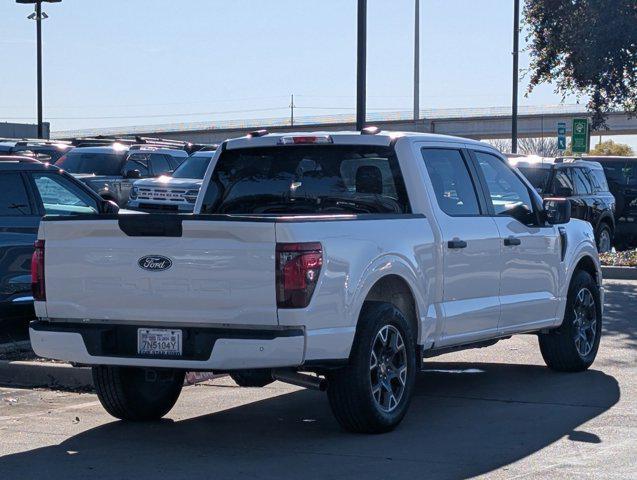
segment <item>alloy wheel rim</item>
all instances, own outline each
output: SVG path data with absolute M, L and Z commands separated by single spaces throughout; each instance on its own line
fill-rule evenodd
M 600 235 L 599 248 L 600 253 L 604 253 L 610 251 L 611 247 L 610 235 L 608 231 L 607 230 L 603 230 Z
M 403 337 L 397 328 L 391 325 L 385 325 L 377 334 L 372 345 L 372 350 L 370 356 L 370 372 L 372 396 L 378 408 L 387 413 L 391 412 L 397 408 L 404 394 L 406 386 L 408 369 L 407 362 L 407 354 Z
M 595 300 L 594 296 L 588 288 L 582 288 L 578 293 L 575 300 L 573 308 L 574 314 L 574 338 L 575 346 L 579 354 L 583 357 L 588 356 L 593 349 L 597 334 L 597 314 Z

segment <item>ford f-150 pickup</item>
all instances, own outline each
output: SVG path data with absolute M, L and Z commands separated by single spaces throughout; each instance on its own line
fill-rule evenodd
M 227 372 L 242 386 L 262 386 L 276 379 L 326 391 L 337 422 L 351 432 L 385 432 L 395 427 L 406 413 L 423 359 L 461 349 L 486 346 L 516 334 L 536 334 L 547 367 L 560 371 L 581 371 L 592 365 L 601 337 L 603 296 L 602 279 L 592 228 L 588 223 L 570 218 L 570 204 L 562 198 L 543 199 L 496 149 L 477 141 L 436 135 L 379 132 L 370 128 L 360 132 L 273 134 L 261 131 L 222 143 L 209 165 L 193 214 L 92 215 L 80 218 L 46 217 L 41 223 L 32 264 L 33 289 L 37 318 L 30 327 L 33 349 L 41 356 L 92 366 L 96 391 L 107 412 L 123 420 L 159 419 L 173 407 L 181 391 L 185 370 Z

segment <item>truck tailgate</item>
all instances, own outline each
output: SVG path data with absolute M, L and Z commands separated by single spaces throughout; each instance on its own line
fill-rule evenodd
M 277 325 L 275 282 L 275 223 L 259 221 L 205 220 L 175 215 L 165 219 L 155 215 L 127 215 L 118 219 L 43 221 L 39 238 L 45 238 L 46 316 L 52 319 L 92 319 L 135 321 L 152 324 L 198 323 L 244 325 Z

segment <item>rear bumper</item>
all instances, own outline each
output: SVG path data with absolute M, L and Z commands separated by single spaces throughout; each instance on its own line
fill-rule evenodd
M 259 368 L 294 367 L 303 364 L 305 349 L 305 331 L 299 328 L 279 329 L 214 328 L 171 326 L 160 328 L 175 328 L 183 330 L 183 355 L 178 358 L 159 356 L 143 356 L 137 354 L 137 329 L 149 325 L 88 324 L 36 321 L 30 323 L 30 337 L 33 350 L 42 357 L 89 365 L 109 365 L 181 368 L 191 370 L 229 370 Z

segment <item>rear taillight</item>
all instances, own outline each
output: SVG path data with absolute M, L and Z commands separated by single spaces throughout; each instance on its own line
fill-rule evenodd
M 46 301 L 44 272 L 45 264 L 44 262 L 45 258 L 45 240 L 37 240 L 34 245 L 35 249 L 32 256 L 31 265 L 32 293 L 35 301 Z
M 306 308 L 310 301 L 319 277 L 323 261 L 323 255 L 321 243 L 311 243 L 277 243 L 276 249 L 277 263 L 276 270 L 277 290 L 277 307 L 282 308 Z

